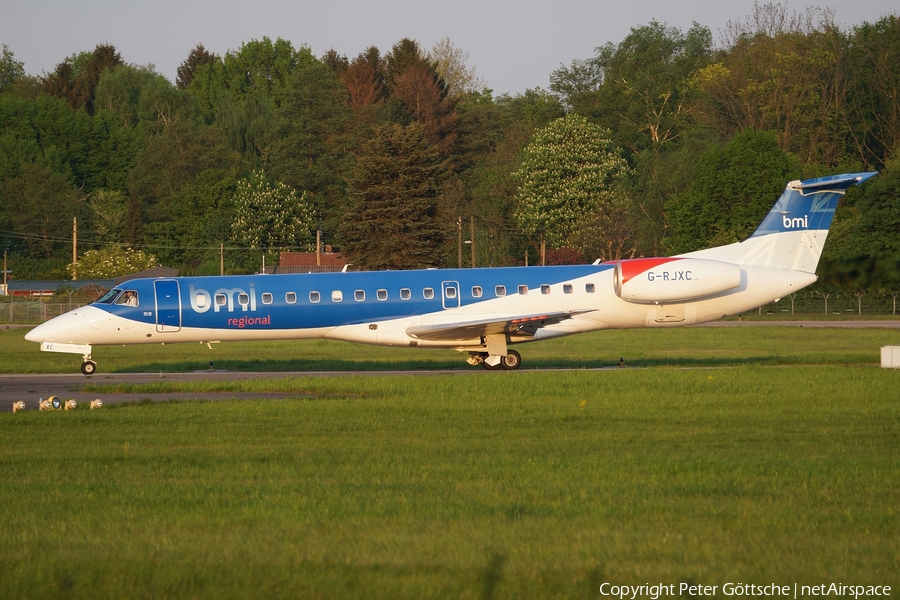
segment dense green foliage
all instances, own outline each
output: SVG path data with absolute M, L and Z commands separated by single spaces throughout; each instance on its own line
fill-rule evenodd
M 258 240 L 272 252 L 313 240 L 315 229 L 360 267 L 455 266 L 458 224 L 475 219 L 477 264 L 522 264 L 544 236 L 558 260 L 656 255 L 744 237 L 771 205 L 786 180 L 861 169 L 882 171 L 880 178 L 846 196 L 824 259 L 846 261 L 897 251 L 896 183 L 900 170 L 900 17 L 893 15 L 842 30 L 827 9 L 792 15 L 784 5 L 757 4 L 749 17 L 732 22 L 716 45 L 708 28 L 696 23 L 686 32 L 655 21 L 634 27 L 620 43 L 599 40 L 594 57 L 581 57 L 551 74 L 551 89 L 496 97 L 465 63 L 466 54 L 444 39 L 429 51 L 405 38 L 384 53 L 374 46 L 350 60 L 333 49 L 321 57 L 284 39 L 255 39 L 219 57 L 198 44 L 185 59 L 173 84 L 151 68 L 130 64 L 109 44 L 63 59 L 52 73 L 33 78 L 5 45 L 0 56 L 0 243 L 17 278 L 61 276 L 70 256 L 72 217 L 79 219 L 79 252 L 116 244 L 146 249 L 184 274 L 206 272 L 224 244 L 226 268 L 256 268 L 258 256 L 244 230 L 233 227 L 241 212 L 239 194 L 255 172 L 264 172 L 273 187 L 286 186 L 312 207 L 295 236 L 272 231 Z M 581 195 L 557 195 L 557 217 L 540 216 L 540 198 L 517 173 L 552 171 L 557 191 L 579 188 L 579 169 L 558 170 L 533 152 L 546 132 L 577 122 L 592 129 L 604 145 L 592 150 L 617 154 L 622 174 L 583 185 Z M 422 181 L 400 178 L 381 190 L 379 206 L 370 206 L 374 181 L 363 182 L 384 149 L 375 142 L 389 131 L 415 126 L 441 162 L 428 192 L 434 208 L 399 210 Z M 365 237 L 392 230 L 428 230 L 414 242 L 387 237 L 375 248 Z M 422 259 L 402 261 L 412 245 L 421 244 Z M 863 277 L 855 285 L 871 288 L 876 283 Z

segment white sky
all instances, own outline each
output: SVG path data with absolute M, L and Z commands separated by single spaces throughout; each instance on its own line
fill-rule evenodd
M 52 71 L 58 63 L 73 53 L 92 50 L 98 43 L 112 43 L 127 63 L 153 66 L 173 82 L 177 68 L 197 42 L 218 55 L 239 48 L 242 43 L 265 36 L 289 40 L 296 48 L 306 43 L 317 57 L 332 48 L 351 59 L 373 44 L 385 54 L 401 37 L 413 38 L 425 49 L 447 36 L 456 47 L 470 54 L 468 63 L 496 94 L 523 92 L 529 88 L 548 87 L 550 72 L 574 59 L 593 57 L 594 48 L 609 42 L 619 43 L 632 27 L 648 24 L 652 18 L 687 31 L 693 21 L 709 27 L 716 42 L 729 20 L 741 21 L 752 12 L 754 0 L 616 0 L 455 0 L 436 2 L 429 0 L 78 0 L 0 0 L 0 45 L 5 43 L 32 76 Z M 818 6 L 835 8 L 837 22 L 844 28 L 900 11 L 897 0 L 835 0 Z M 812 4 L 792 0 L 783 3 L 792 11 L 803 11 Z

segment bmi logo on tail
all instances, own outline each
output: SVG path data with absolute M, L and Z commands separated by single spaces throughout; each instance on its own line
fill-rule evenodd
M 795 228 L 808 228 L 808 215 L 804 215 L 803 217 L 791 218 L 786 215 L 782 215 L 783 222 L 783 226 L 788 229 Z

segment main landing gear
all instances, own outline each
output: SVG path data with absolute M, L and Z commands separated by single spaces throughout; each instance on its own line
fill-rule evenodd
M 508 353 L 504 356 L 499 357 L 499 362 L 492 364 L 488 363 L 489 354 L 484 352 L 478 353 L 471 353 L 469 361 L 471 365 L 480 363 L 483 368 L 490 371 L 499 370 L 515 370 L 519 368 L 521 364 L 521 356 L 516 350 L 508 350 Z
M 96 370 L 97 364 L 93 361 L 86 357 L 83 361 L 81 367 L 81 371 L 84 375 L 89 376 L 94 374 Z

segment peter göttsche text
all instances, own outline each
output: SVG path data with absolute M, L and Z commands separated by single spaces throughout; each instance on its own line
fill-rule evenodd
M 644 598 L 655 600 L 668 597 L 681 596 L 693 597 L 710 596 L 744 597 L 748 596 L 790 598 L 796 599 L 804 597 L 851 597 L 855 599 L 862 597 L 891 597 L 891 586 L 879 585 L 849 585 L 841 583 L 826 583 L 815 585 L 783 585 L 773 584 L 761 585 L 729 582 L 722 585 L 700 585 L 687 583 L 669 584 L 619 585 L 606 582 L 600 585 L 600 594 L 605 597 L 633 600 Z

